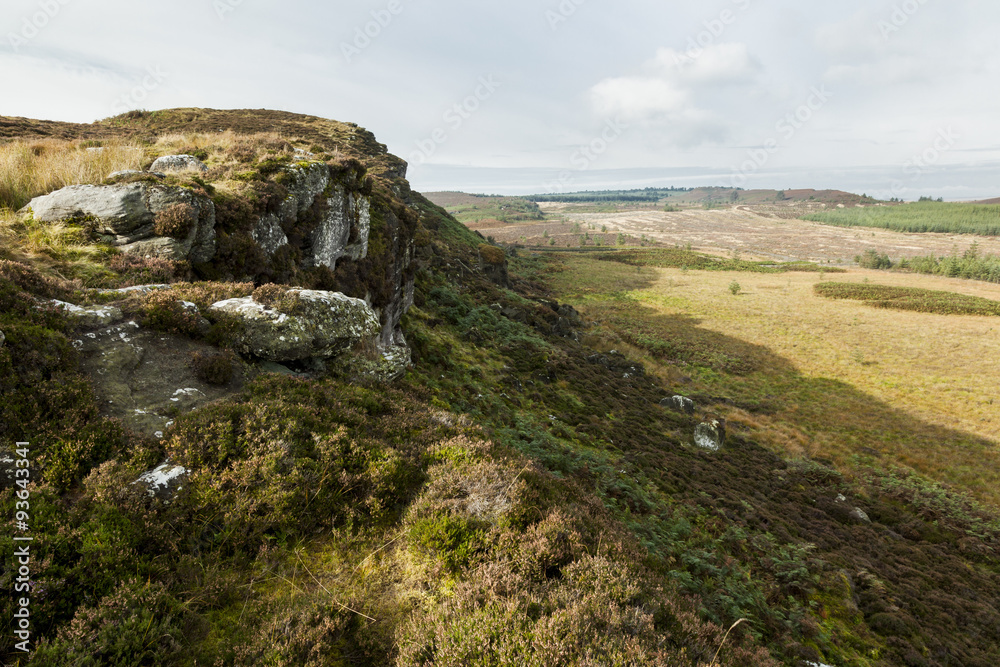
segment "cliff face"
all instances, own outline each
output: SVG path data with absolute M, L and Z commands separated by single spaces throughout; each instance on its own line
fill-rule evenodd
M 82 125 L 0 118 L 0 136 L 91 140 L 98 152 L 105 141 L 124 141 L 152 146 L 158 164 L 180 164 L 177 173 L 132 170 L 116 173 L 103 182 L 72 186 L 34 198 L 25 208 L 36 220 L 81 225 L 98 241 L 135 257 L 176 261 L 189 276 L 199 280 L 286 284 L 341 293 L 367 301 L 380 319 L 382 346 L 406 345 L 398 323 L 413 301 L 414 238 L 420 221 L 410 204 L 410 189 L 405 180 L 406 163 L 392 155 L 371 134 L 358 126 L 282 112 L 181 109 L 156 112 L 136 112 L 90 125 Z M 179 152 L 195 154 L 165 161 L 164 137 L 182 136 Z

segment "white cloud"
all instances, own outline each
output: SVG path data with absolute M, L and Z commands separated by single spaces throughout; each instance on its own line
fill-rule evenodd
M 692 85 L 707 85 L 745 82 L 755 76 L 761 69 L 760 63 L 750 55 L 748 46 L 743 43 L 722 43 L 706 48 L 699 52 L 679 52 L 669 48 L 659 49 L 652 63 L 661 76 L 678 79 Z
M 682 111 L 690 104 L 690 93 L 668 80 L 646 77 L 623 77 L 604 80 L 593 87 L 591 91 L 594 107 L 598 114 L 604 116 L 622 116 L 633 119 L 654 117 Z
M 649 145 L 664 145 L 690 149 L 702 144 L 722 142 L 729 136 L 731 128 L 726 116 L 713 109 L 709 101 L 739 89 L 741 98 L 745 95 L 744 85 L 754 81 L 761 68 L 760 63 L 752 57 L 745 43 L 720 43 L 695 51 L 681 52 L 668 48 L 660 48 L 653 58 L 644 64 L 644 74 L 605 78 L 590 89 L 592 108 L 600 117 L 618 117 L 640 124 L 644 130 L 643 140 Z

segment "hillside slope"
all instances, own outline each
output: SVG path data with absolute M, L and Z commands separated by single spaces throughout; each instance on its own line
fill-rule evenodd
M 649 283 L 648 270 L 609 261 L 513 255 L 490 245 L 406 185 L 400 163 L 357 127 L 274 112 L 180 110 L 135 115 L 85 127 L 6 121 L 29 147 L 87 159 L 86 150 L 124 142 L 141 150 L 140 169 L 162 154 L 198 154 L 207 167 L 168 186 L 202 191 L 223 214 L 217 255 L 207 263 L 139 261 L 113 247 L 83 221 L 50 224 L 7 210 L 0 275 L 0 423 L 5 447 L 28 440 L 31 485 L 17 486 L 15 452 L 5 458 L 1 510 L 14 517 L 21 490 L 29 495 L 31 665 L 278 665 L 790 665 L 995 665 L 1000 659 L 1000 526 L 995 511 L 901 469 L 850 477 L 822 460 L 784 460 L 745 431 L 719 422 L 723 406 L 765 416 L 795 396 L 755 395 L 755 368 L 797 371 L 756 346 L 705 331 L 685 319 L 667 322 L 629 295 Z M 287 285 L 343 292 L 381 307 L 381 326 L 399 330 L 413 354 L 407 376 L 388 384 L 334 364 L 274 367 L 233 344 L 241 331 L 225 318 L 191 321 L 179 299 L 210 315 L 213 302 L 249 294 L 296 318 L 300 305 L 285 302 Z M 120 310 L 146 332 L 172 341 L 183 366 L 211 354 L 231 371 L 224 394 L 191 408 L 180 398 L 158 438 L 111 414 L 76 342 L 106 328 L 38 302 L 51 299 Z M 294 261 L 278 272 L 272 255 L 256 271 L 225 252 L 222 233 L 244 236 L 272 212 L 260 200 L 289 201 L 303 151 L 371 203 L 372 234 L 366 258 L 341 261 L 329 272 Z M 742 386 L 739 397 L 702 395 L 660 370 L 659 363 Z M 316 249 L 294 226 L 284 230 L 297 261 Z M 143 295 L 94 292 L 156 281 L 171 287 Z M 4 635 L 14 637 L 14 599 L 3 602 Z M 372 361 L 372 349 L 361 341 L 347 357 Z M 5 566 L 0 584 L 13 591 L 18 573 Z M 0 537 L 8 560 L 16 547 L 11 531 Z M 25 658 L 5 644 L 6 662 Z

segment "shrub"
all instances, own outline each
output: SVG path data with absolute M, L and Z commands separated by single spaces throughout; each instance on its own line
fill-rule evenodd
M 872 269 L 887 269 L 892 268 L 893 264 L 887 254 L 880 254 L 875 250 L 870 248 L 861 255 L 856 256 L 855 260 L 861 268 Z
M 189 265 L 185 262 L 178 262 L 167 259 L 155 257 L 146 257 L 134 254 L 125 253 L 114 256 L 109 263 L 108 267 L 120 276 L 119 283 L 125 286 L 149 284 L 164 284 L 186 279 L 190 269 Z
M 294 314 L 300 311 L 302 307 L 301 301 L 295 292 L 290 292 L 288 287 L 272 284 L 267 284 L 257 288 L 253 293 L 253 300 L 263 305 L 272 307 L 281 312 L 287 314 Z
M 738 295 L 741 291 L 741 285 L 736 281 L 732 281 L 728 288 L 731 294 Z
M 208 384 L 220 386 L 228 385 L 234 379 L 236 358 L 230 350 L 213 354 L 195 353 L 192 359 L 192 367 L 197 377 Z
M 160 584 L 132 580 L 124 583 L 94 606 L 79 609 L 71 623 L 63 628 L 54 640 L 42 642 L 32 658 L 33 662 L 54 667 L 83 667 L 145 665 L 154 667 L 177 664 L 186 642 L 180 622 L 184 614 L 182 607 Z
M 185 239 L 191 232 L 197 221 L 197 213 L 191 205 L 183 203 L 178 203 L 161 210 L 156 214 L 154 224 L 154 233 L 159 236 L 163 236 L 178 239 Z
M 151 328 L 173 334 L 192 335 L 198 331 L 200 320 L 198 313 L 193 309 L 185 307 L 175 294 L 170 291 L 154 291 L 145 297 L 142 309 L 141 324 L 145 327 Z
M 500 265 L 504 263 L 506 259 L 505 254 L 503 250 L 494 246 L 486 244 L 480 244 L 479 249 L 479 253 L 484 263 L 492 265 Z

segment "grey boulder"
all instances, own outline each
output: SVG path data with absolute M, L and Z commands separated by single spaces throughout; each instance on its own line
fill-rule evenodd
M 701 423 L 695 428 L 694 438 L 695 444 L 699 447 L 711 451 L 719 451 L 725 443 L 726 433 L 725 421 L 718 419 L 710 421 Z
M 660 406 L 669 409 L 691 415 L 695 413 L 696 406 L 692 400 L 683 396 L 676 395 L 672 397 L 666 398 L 660 402 Z
M 283 303 L 293 303 L 295 307 L 283 306 L 289 313 L 259 302 L 250 297 L 231 299 L 213 304 L 209 309 L 213 314 L 234 318 L 237 324 L 233 339 L 236 351 L 243 355 L 274 362 L 299 361 L 309 359 L 334 357 L 356 342 L 377 336 L 381 330 L 378 318 L 365 301 L 348 297 L 340 293 L 293 288 L 286 291 Z
M 163 156 L 154 161 L 149 171 L 166 173 L 193 170 L 204 172 L 209 168 L 199 159 L 191 155 L 183 154 L 177 155 Z
M 71 186 L 34 199 L 22 211 L 30 211 L 36 221 L 55 222 L 74 221 L 84 223 L 107 242 L 126 252 L 175 260 L 187 259 L 197 263 L 208 262 L 213 258 L 216 251 L 215 204 L 206 196 L 185 188 L 146 182 L 137 182 L 117 185 L 99 186 L 91 185 Z M 176 239 L 155 235 L 156 214 L 179 204 L 190 207 L 194 221 L 186 237 Z

